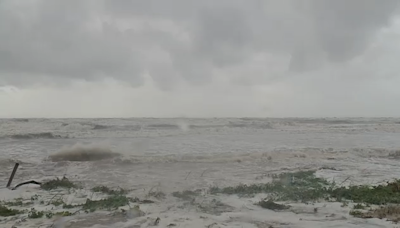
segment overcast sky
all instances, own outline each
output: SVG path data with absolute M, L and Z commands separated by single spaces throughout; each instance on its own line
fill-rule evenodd
M 223 117 L 227 116 L 276 117 L 295 116 L 299 117 L 390 116 L 400 116 L 400 1 L 394 0 L 161 0 L 0 0 L 0 117 Z

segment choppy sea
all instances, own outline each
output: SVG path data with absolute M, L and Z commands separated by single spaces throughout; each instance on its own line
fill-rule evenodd
M 390 118 L 321 118 L 317 119 L 293 118 L 274 119 L 270 118 L 219 118 L 201 119 L 179 118 L 162 119 L 150 118 L 133 118 L 129 119 L 0 119 L 0 185 L 5 187 L 15 161 L 21 163 L 14 180 L 13 184 L 29 180 L 40 180 L 65 176 L 89 186 L 102 184 L 146 191 L 155 187 L 167 192 L 216 186 L 229 186 L 241 183 L 251 183 L 262 182 L 265 175 L 271 172 L 280 172 L 303 169 L 321 169 L 320 174 L 329 179 L 342 180 L 349 179 L 349 184 L 367 183 L 372 184 L 400 177 L 399 159 L 400 154 L 400 119 Z

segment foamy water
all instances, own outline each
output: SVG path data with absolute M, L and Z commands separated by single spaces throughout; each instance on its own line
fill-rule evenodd
M 133 194 L 144 195 L 151 189 L 156 188 L 166 193 L 191 189 L 203 189 L 213 186 L 230 186 L 242 183 L 265 182 L 268 173 L 276 172 L 295 171 L 301 169 L 319 169 L 318 175 L 338 181 L 348 179 L 347 183 L 354 184 L 366 183 L 371 184 L 383 182 L 400 176 L 400 167 L 395 155 L 400 146 L 400 119 L 366 119 L 362 118 L 346 119 L 162 119 L 144 118 L 143 119 L 0 119 L 0 174 L 4 187 L 15 162 L 19 161 L 21 165 L 14 180 L 13 185 L 28 180 L 41 180 L 64 175 L 89 187 L 100 184 L 135 189 Z M 374 219 L 364 220 L 353 218 L 348 215 L 349 208 L 342 208 L 336 204 L 307 206 L 297 205 L 304 213 L 270 212 L 253 205 L 253 201 L 260 199 L 244 199 L 233 196 L 219 196 L 219 200 L 229 205 L 229 209 L 217 215 L 202 212 L 190 207 L 178 207 L 176 199 L 170 197 L 153 205 L 146 206 L 146 215 L 141 219 L 122 219 L 106 225 L 96 225 L 96 219 L 88 218 L 97 214 L 86 215 L 89 222 L 79 225 L 64 227 L 148 227 L 152 218 L 161 217 L 160 227 L 165 227 L 169 224 L 174 224 L 178 227 L 262 227 L 353 227 L 394 227 L 388 222 Z M 1 189 L 1 197 L 5 199 L 35 194 L 38 190 L 33 187 L 24 187 L 16 191 Z M 44 219 L 22 223 L 17 227 L 37 227 L 38 223 L 50 223 Z M 305 212 L 317 206 L 321 208 L 318 215 Z M 204 196 L 203 202 L 207 202 L 212 196 Z M 326 217 L 333 213 L 338 217 Z M 14 221 L 7 222 L 12 225 Z

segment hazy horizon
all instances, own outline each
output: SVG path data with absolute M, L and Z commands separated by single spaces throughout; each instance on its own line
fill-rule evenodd
M 237 0 L 205 1 L 183 0 L 161 2 L 150 0 L 146 1 L 94 0 L 81 1 L 15 0 L 5 0 L 0 3 L 0 118 L 110 118 L 151 117 L 158 118 L 191 117 L 202 118 L 225 117 L 296 117 L 307 118 L 340 117 L 400 117 L 400 89 L 400 67 L 397 61 L 400 55 L 400 1 L 394 0 L 295 0 L 279 1 Z
M 391 119 L 395 119 L 400 118 L 400 116 L 283 116 L 279 117 L 267 116 L 263 117 L 251 116 L 231 116 L 209 117 L 183 116 L 159 117 L 146 116 L 128 117 L 108 117 L 94 116 L 92 117 L 1 117 L 0 119 L 146 119 L 144 118 L 153 119 L 231 119 L 229 118 L 236 119 L 370 119 L 368 118 L 377 119 L 384 118 Z

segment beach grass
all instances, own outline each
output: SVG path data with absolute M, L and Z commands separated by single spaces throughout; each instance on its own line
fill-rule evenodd
M 400 203 L 400 180 L 395 180 L 379 185 L 374 186 L 368 185 L 338 186 L 336 182 L 329 182 L 322 178 L 316 177 L 315 171 L 299 171 L 299 172 L 270 175 L 273 179 L 272 182 L 257 184 L 246 185 L 242 184 L 231 187 L 212 187 L 209 193 L 216 194 L 236 194 L 243 197 L 261 193 L 265 193 L 269 196 L 260 201 L 258 205 L 264 208 L 274 210 L 283 210 L 289 207 L 274 202 L 294 202 L 311 203 L 324 201 L 333 202 L 342 202 L 342 207 L 346 207 L 349 202 L 356 203 L 353 208 L 349 213 L 350 215 L 361 218 L 386 218 L 395 222 L 400 221 L 400 206 L 396 205 Z
M 41 189 L 54 196 L 49 199 L 36 194 L 31 197 L 26 199 L 20 198 L 15 198 L 14 200 L 4 201 L 0 201 L 0 217 L 7 217 L 26 214 L 28 219 L 36 219 L 45 217 L 50 219 L 54 216 L 70 216 L 81 212 L 90 213 L 101 210 L 113 211 L 125 206 L 130 206 L 130 203 L 134 203 L 139 204 L 144 203 L 154 203 L 150 200 L 141 200 L 137 198 L 129 197 L 126 195 L 131 191 L 120 188 L 113 188 L 105 186 L 96 186 L 87 191 L 88 198 L 82 203 L 76 204 L 72 204 L 68 203 L 64 200 L 65 196 L 71 193 L 70 189 L 82 189 L 79 184 L 75 183 L 67 178 L 63 177 L 49 180 L 41 184 Z M 93 199 L 89 197 L 96 193 L 104 195 L 101 198 Z M 49 209 L 43 210 L 39 210 L 34 207 L 39 204 L 41 208 L 46 207 Z
M 222 187 L 212 187 L 208 190 L 209 196 L 222 194 L 229 195 L 235 194 L 244 197 L 252 197 L 259 193 L 267 194 L 256 205 L 268 210 L 281 211 L 290 210 L 290 203 L 303 203 L 307 204 L 318 202 L 341 202 L 343 207 L 347 207 L 350 203 L 354 204 L 349 209 L 349 214 L 358 218 L 386 218 L 395 222 L 400 221 L 400 206 L 396 206 L 400 201 L 400 180 L 394 180 L 377 186 L 363 185 L 341 186 L 334 182 L 330 182 L 315 175 L 315 171 L 300 171 L 291 173 L 271 174 L 272 181 L 266 183 L 250 184 L 240 184 L 236 186 Z M 26 214 L 29 219 L 50 218 L 54 216 L 70 216 L 80 212 L 91 213 L 99 210 L 114 211 L 126 206 L 131 208 L 131 204 L 155 203 L 147 199 L 143 200 L 128 196 L 131 191 L 121 188 L 113 188 L 102 185 L 86 190 L 91 194 L 100 193 L 102 197 L 94 199 L 90 197 L 79 203 L 72 204 L 66 202 L 62 195 L 55 195 L 50 199 L 45 199 L 39 195 L 35 195 L 28 199 L 17 198 L 12 201 L 0 201 L 0 216 L 7 217 Z M 57 190 L 83 189 L 78 184 L 64 177 L 44 182 L 41 186 L 42 190 L 50 192 Z M 186 190 L 170 193 L 173 197 L 185 201 L 194 201 L 197 197 L 201 196 L 202 190 Z M 166 194 L 160 191 L 150 191 L 145 198 L 151 197 L 161 200 L 166 199 Z M 46 205 L 52 208 L 43 210 L 35 209 L 35 204 Z

